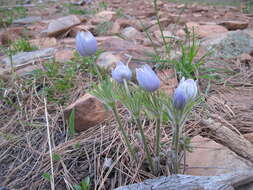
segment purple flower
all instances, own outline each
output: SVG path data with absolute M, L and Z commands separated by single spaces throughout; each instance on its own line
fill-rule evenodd
M 186 97 L 184 91 L 180 88 L 176 88 L 175 92 L 174 93 L 173 100 L 173 104 L 175 108 L 179 109 L 183 109 L 186 103 Z
M 126 80 L 130 80 L 132 76 L 132 73 L 128 66 L 124 65 L 125 64 L 119 61 L 118 63 L 117 61 L 117 65 L 116 67 L 112 72 L 112 78 L 116 80 L 117 82 L 122 83 L 123 83 L 124 78 Z
M 181 88 L 184 92 L 187 100 L 192 99 L 193 99 L 197 96 L 198 90 L 197 83 L 192 79 L 187 79 L 186 81 L 184 77 L 183 77 L 180 82 L 178 88 Z
M 186 81 L 184 77 L 183 77 L 180 82 L 178 87 L 176 89 L 174 93 L 173 100 L 174 107 L 178 109 L 183 109 L 184 107 L 190 99 L 193 100 L 196 98 L 198 92 L 197 83 L 192 79 L 187 79 Z
M 91 32 L 87 31 L 86 32 L 82 31 L 80 33 L 79 31 L 77 35 L 76 36 L 76 48 L 80 55 L 83 56 L 87 56 L 94 55 L 96 53 L 97 49 L 97 42 L 95 38 Z
M 159 88 L 160 86 L 160 81 L 158 77 L 154 71 L 153 71 L 149 65 L 145 65 L 141 68 L 136 69 L 136 74 L 137 80 L 140 86 L 147 91 L 152 92 L 153 92 Z

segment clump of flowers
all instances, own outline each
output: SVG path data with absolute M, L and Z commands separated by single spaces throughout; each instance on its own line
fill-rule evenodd
M 171 153 L 167 157 L 170 161 L 168 165 L 171 174 L 175 174 L 180 173 L 180 165 L 183 149 L 187 146 L 182 146 L 184 126 L 189 114 L 196 103 L 198 92 L 197 82 L 192 79 L 188 79 L 182 78 L 172 97 L 165 94 L 160 90 L 161 82 L 156 74 L 148 64 L 136 69 L 136 77 L 138 85 L 131 82 L 133 73 L 127 64 L 120 61 L 116 63 L 116 67 L 112 70 L 111 75 L 112 80 L 107 76 L 104 80 L 100 80 L 100 84 L 91 92 L 106 105 L 113 113 L 123 140 L 128 150 L 133 161 L 138 165 L 139 160 L 137 159 L 138 151 L 134 146 L 131 139 L 122 123 L 122 119 L 118 111 L 116 102 L 120 102 L 128 111 L 130 113 L 138 132 L 141 142 L 141 147 L 144 151 L 147 159 L 148 167 L 154 175 L 158 175 L 161 170 L 160 165 L 160 156 L 166 154 L 164 149 L 169 149 L 169 147 L 165 148 L 162 145 L 160 138 L 162 125 L 170 123 L 172 126 L 173 132 L 172 136 Z M 97 50 L 97 43 L 95 37 L 89 32 L 79 32 L 76 37 L 76 44 L 78 53 L 83 56 L 91 56 L 95 54 Z M 156 128 L 154 137 L 155 141 L 154 145 L 153 145 L 155 152 L 153 153 L 148 140 L 146 136 L 143 124 L 143 120 L 155 120 Z M 163 119 L 166 114 L 167 120 Z

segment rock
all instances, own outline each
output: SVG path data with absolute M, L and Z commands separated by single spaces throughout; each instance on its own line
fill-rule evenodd
M 111 31 L 112 34 L 116 34 L 120 33 L 120 30 L 124 28 L 131 27 L 135 28 L 136 30 L 140 31 L 142 30 L 142 26 L 141 26 L 138 24 L 136 23 L 138 23 L 137 20 L 133 19 L 129 20 L 131 19 L 124 19 L 120 18 L 122 19 L 117 19 L 113 24 Z
M 58 62 L 63 62 L 61 63 L 71 60 L 74 56 L 74 50 L 72 49 L 60 49 L 62 50 L 57 50 L 55 54 L 55 61 Z
M 47 49 L 38 50 L 30 52 L 22 52 L 15 55 L 12 58 L 13 63 L 14 67 L 18 67 L 17 68 L 26 66 L 27 65 L 35 64 L 35 63 L 44 61 L 50 59 L 52 59 L 54 56 L 55 49 L 53 48 L 45 48 Z M 5 57 L 2 61 L 4 69 L 5 68 L 11 68 L 11 65 L 9 57 Z
M 101 54 L 100 54 L 98 58 L 96 63 L 98 66 L 99 67 L 105 69 L 109 69 L 115 67 L 116 63 L 116 62 L 120 61 L 120 57 L 114 54 L 112 53 L 114 52 L 105 52 Z
M 87 30 L 94 34 L 95 32 L 95 26 L 87 23 L 86 24 L 80 25 L 75 26 L 70 29 L 68 33 L 68 37 L 76 37 L 77 33 L 80 31 L 85 30 L 83 31 Z
M 226 33 L 228 30 L 224 27 L 219 25 L 211 24 L 200 25 L 200 24 L 193 22 L 188 22 L 190 23 L 186 23 L 186 25 L 189 31 L 192 32 L 193 32 L 193 30 L 197 37 L 202 38 L 208 37 L 219 34 Z
M 216 35 L 203 39 L 203 41 L 202 46 L 206 48 L 208 51 L 212 51 L 213 52 L 211 56 L 219 58 L 232 58 L 240 55 L 244 53 L 249 54 L 252 52 L 253 46 L 253 36 L 249 35 L 246 31 L 231 31 L 224 34 Z
M 37 38 L 39 39 L 35 39 L 29 40 L 30 44 L 39 48 L 40 49 L 53 47 L 57 45 L 57 41 L 56 38 Z
M 42 18 L 38 16 L 31 16 L 29 17 L 21 18 L 13 21 L 13 24 L 21 24 L 19 25 L 31 24 L 42 20 Z
M 27 31 L 23 28 L 25 27 L 11 27 L 13 28 L 9 28 L 1 32 L 0 33 L 0 44 L 5 45 L 6 45 L 22 37 L 32 37 L 33 35 L 33 33 L 29 31 Z
M 112 21 L 116 14 L 116 12 L 110 11 L 103 11 L 101 12 L 100 12 L 94 16 L 94 17 L 91 21 L 92 24 L 95 25 L 105 22 L 107 22 Z
M 249 24 L 249 22 L 243 21 L 223 21 L 219 23 L 218 24 L 225 27 L 229 30 L 238 30 L 238 29 L 242 30 L 247 28 Z
M 136 29 L 135 28 L 130 26 L 131 27 L 125 27 L 127 28 L 123 29 L 122 33 L 123 37 L 124 37 L 130 40 L 136 40 L 139 36 L 140 38 L 141 33 Z
M 179 40 L 179 37 L 175 36 L 169 31 L 163 31 L 163 36 L 164 34 L 165 40 L 166 42 L 170 42 L 172 39 L 177 40 Z M 162 36 L 160 30 L 158 30 L 154 32 L 154 35 L 159 42 L 163 44 L 163 41 Z
M 50 22 L 46 31 L 43 32 L 47 34 L 47 36 L 52 37 L 56 37 L 64 32 L 65 32 L 70 28 L 76 25 L 81 23 L 83 21 L 80 18 L 74 15 L 69 15 L 71 16 L 67 16 L 59 18 Z
M 177 9 L 181 9 L 186 7 L 186 5 L 184 4 L 178 4 L 180 5 L 176 6 Z
M 81 97 L 72 104 L 67 107 L 64 112 L 65 117 L 68 122 L 71 113 L 74 108 L 74 112 L 75 124 L 75 130 L 79 132 L 84 131 L 97 125 L 103 121 L 109 116 L 109 112 L 105 110 L 104 105 L 95 97 L 89 94 L 85 94 L 85 95 Z
M 200 25 L 198 30 L 196 31 L 196 35 L 200 37 L 201 38 L 203 38 L 214 35 L 225 33 L 227 32 L 227 29 L 222 26 L 216 25 Z
M 145 53 L 149 53 L 153 52 L 153 49 L 149 47 L 147 47 L 137 44 L 130 42 L 126 40 L 123 40 L 119 38 L 111 37 L 112 38 L 108 38 L 100 43 L 100 47 L 109 51 L 120 52 L 131 55 L 131 56 L 135 56 L 139 58 L 140 58 L 147 54 Z
M 245 160 L 237 155 L 226 147 L 215 142 L 207 138 L 204 138 L 200 136 L 195 136 L 192 140 L 193 152 L 191 153 L 188 152 L 186 156 L 186 174 L 193 175 L 206 176 L 210 176 L 222 174 L 230 172 L 234 172 L 245 169 L 249 169 L 252 165 L 249 161 Z
M 31 74 L 32 72 L 38 69 L 43 69 L 43 66 L 39 64 L 37 65 L 29 65 L 23 68 L 18 69 L 16 70 L 16 74 L 21 77 L 27 75 Z
M 39 64 L 35 64 L 37 65 L 28 65 L 24 67 L 16 68 L 15 70 L 15 74 L 20 77 L 22 77 L 30 74 L 34 71 L 38 69 L 43 69 L 43 66 Z M 7 80 L 11 79 L 12 75 L 11 73 L 11 69 L 10 68 L 6 68 L 6 69 L 0 67 L 0 78 L 4 79 L 2 80 Z
M 161 26 L 164 28 L 168 27 L 169 24 L 173 23 L 173 19 L 169 17 L 167 18 L 161 18 L 160 21 Z M 158 25 L 156 18 L 154 21 L 153 19 L 150 23 L 150 24 L 149 28 L 150 27 Z

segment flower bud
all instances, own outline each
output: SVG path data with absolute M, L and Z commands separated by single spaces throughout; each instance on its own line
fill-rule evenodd
M 118 63 L 117 61 L 117 65 L 116 67 L 112 72 L 112 78 L 116 80 L 117 82 L 122 83 L 123 83 L 124 78 L 126 80 L 130 80 L 132 76 L 132 73 L 128 66 L 124 65 L 125 64 L 119 61 Z
M 183 77 L 180 82 L 178 87 L 176 89 L 174 93 L 173 100 L 173 104 L 175 108 L 179 109 L 183 109 L 184 107 L 190 99 L 193 100 L 194 100 L 197 95 L 198 91 L 197 85 L 195 81 L 192 79 L 188 79 L 186 81 L 184 77 Z
M 80 33 L 79 31 L 77 35 L 76 36 L 76 48 L 80 55 L 83 56 L 87 56 L 94 55 L 96 53 L 97 49 L 97 42 L 95 38 L 91 32 L 87 31 L 86 32 L 82 31 Z
M 193 79 L 187 79 L 186 81 L 184 77 L 183 77 L 180 82 L 178 88 L 180 88 L 184 91 L 186 98 L 187 102 L 190 99 L 194 99 L 197 95 L 198 91 L 197 84 Z
M 140 86 L 147 91 L 152 92 L 153 92 L 159 88 L 160 86 L 160 81 L 158 77 L 154 71 L 153 71 L 149 65 L 145 65 L 141 68 L 136 69 L 136 74 L 137 80 Z
M 174 93 L 173 98 L 173 104 L 175 108 L 179 109 L 183 109 L 186 104 L 186 98 L 185 93 L 181 88 L 177 88 Z

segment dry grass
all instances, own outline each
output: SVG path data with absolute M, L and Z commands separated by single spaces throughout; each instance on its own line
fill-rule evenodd
M 25 86 L 27 81 L 23 78 L 18 78 L 13 81 L 10 80 L 8 91 L 5 91 L 5 96 L 12 100 L 12 104 L 7 104 L 6 101 L 1 101 L 0 120 L 0 167 L 1 171 L 0 176 L 1 186 L 5 186 L 9 188 L 24 189 L 50 189 L 50 182 L 41 176 L 45 173 L 51 173 L 53 166 L 54 180 L 53 184 L 55 189 L 73 189 L 73 184 L 77 184 L 87 176 L 91 177 L 92 185 L 92 189 L 112 189 L 119 186 L 143 181 L 144 179 L 156 177 L 150 174 L 144 159 L 145 156 L 135 128 L 126 110 L 120 109 L 121 117 L 125 118 L 124 126 L 128 131 L 131 141 L 139 152 L 139 163 L 137 166 L 131 161 L 126 148 L 122 142 L 114 120 L 110 118 L 103 123 L 73 137 L 69 136 L 63 116 L 63 107 L 59 104 L 52 102 L 45 104 L 44 95 L 37 92 L 35 85 Z M 252 70 L 241 69 L 239 73 L 223 80 L 223 83 L 213 84 L 211 94 L 207 96 L 207 100 L 208 110 L 204 107 L 197 109 L 194 116 L 187 124 L 187 133 L 190 137 L 197 135 L 204 130 L 198 127 L 198 118 L 205 112 L 205 116 L 212 117 L 233 129 L 243 133 L 253 132 L 253 120 L 252 103 L 253 85 Z M 162 151 L 166 154 L 161 158 L 162 168 L 161 175 L 168 175 L 168 169 L 166 163 L 168 149 L 171 139 L 171 129 L 167 126 L 162 127 L 162 136 L 161 141 L 165 143 Z M 83 88 L 80 88 L 80 81 L 90 82 L 80 73 L 77 77 L 78 81 L 73 88 L 69 98 L 69 103 L 73 101 L 84 93 Z M 154 124 L 150 121 L 143 121 L 145 124 L 145 131 L 150 143 L 150 150 L 153 150 L 154 139 Z M 109 167 L 105 167 L 104 162 L 109 159 L 113 161 Z M 51 151 L 49 148 L 48 142 L 49 136 L 51 139 Z M 49 78 L 45 83 L 42 79 L 42 83 L 51 84 Z M 233 70 L 237 67 L 234 63 Z M 52 166 L 50 158 L 52 159 Z
M 18 189 L 51 189 L 69 189 L 73 189 L 73 185 L 78 183 L 87 176 L 91 177 L 92 185 L 92 189 L 112 189 L 119 186 L 142 181 L 145 179 L 155 177 L 150 173 L 146 163 L 143 148 L 133 123 L 125 109 L 120 109 L 121 117 L 126 119 L 124 125 L 127 130 L 132 142 L 138 151 L 139 164 L 135 165 L 130 159 L 127 150 L 122 141 L 115 121 L 111 118 L 101 124 L 73 137 L 68 135 L 68 130 L 64 121 L 63 107 L 59 104 L 47 100 L 43 93 L 38 93 L 38 84 L 25 86 L 28 79 L 18 77 L 14 80 L 10 79 L 8 90 L 3 92 L 6 100 L 1 101 L 0 119 L 0 164 L 1 172 L 0 176 L 1 186 Z M 90 82 L 80 73 L 77 77 L 77 82 L 75 86 L 71 91 L 76 92 L 71 94 L 68 100 L 74 100 L 83 94 L 82 88 L 78 88 L 80 81 Z M 145 124 L 146 134 L 149 139 L 150 145 L 150 150 L 153 150 L 155 125 L 150 121 L 143 121 Z M 163 151 L 166 153 L 171 139 L 171 129 L 167 126 L 162 127 L 162 141 L 165 143 Z M 166 155 L 162 159 L 162 171 L 161 175 L 168 175 L 168 170 L 166 167 Z M 54 175 L 54 180 L 49 181 L 41 176 L 46 173 Z M 42 86 L 50 84 L 52 79 L 46 78 L 40 81 Z M 111 159 L 112 163 L 109 168 L 104 166 L 105 159 Z M 191 125 L 195 125 L 190 121 L 189 134 L 193 131 Z M 6 99 L 12 100 L 12 103 L 7 103 Z

